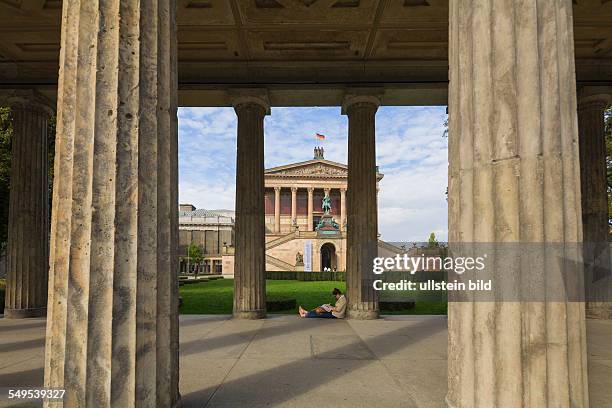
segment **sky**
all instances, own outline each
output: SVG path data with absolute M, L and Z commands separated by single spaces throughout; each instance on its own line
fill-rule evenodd
M 447 138 L 443 137 L 446 107 L 380 107 L 376 115 L 376 154 L 379 171 L 385 174 L 379 185 L 379 229 L 382 239 L 388 241 L 426 241 L 433 231 L 441 242 L 447 240 L 447 203 L 445 194 L 447 185 Z M 236 156 L 236 116 L 232 108 L 179 108 L 179 202 L 195 204 L 196 208 L 215 209 L 234 209 Z M 310 108 L 272 108 L 272 114 L 264 122 L 266 168 L 312 159 L 314 146 L 324 146 L 326 159 L 347 164 L 347 117 L 342 115 L 339 107 L 314 107 Z M 316 139 L 316 132 L 327 136 L 323 141 Z

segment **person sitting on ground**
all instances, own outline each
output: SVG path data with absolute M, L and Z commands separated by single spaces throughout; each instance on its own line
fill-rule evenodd
M 329 304 L 325 304 L 318 307 L 310 311 L 306 311 L 302 306 L 299 306 L 299 313 L 301 317 L 306 318 L 337 318 L 341 319 L 345 317 L 347 300 L 346 298 L 338 288 L 334 288 L 332 294 L 336 299 L 335 307 Z

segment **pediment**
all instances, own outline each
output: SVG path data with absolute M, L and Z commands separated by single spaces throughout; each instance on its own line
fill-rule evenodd
M 315 160 L 317 161 L 312 161 L 277 167 L 266 170 L 265 175 L 268 176 L 295 177 L 321 177 L 325 178 L 330 177 L 348 177 L 348 172 L 346 166 L 341 164 L 322 160 Z

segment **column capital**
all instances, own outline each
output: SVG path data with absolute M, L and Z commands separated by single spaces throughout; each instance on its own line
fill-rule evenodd
M 296 193 L 298 191 L 298 187 L 291 187 L 291 191 L 294 193 Z
M 307 187 L 308 194 L 309 193 L 313 193 L 315 188 L 313 187 Z
M 271 111 L 268 93 L 267 89 L 263 88 L 237 88 L 228 90 L 228 94 L 232 105 L 235 109 L 242 105 L 257 105 L 263 108 L 265 112 L 265 115 L 270 115 Z
M 605 108 L 609 104 L 612 102 L 612 95 L 608 94 L 602 94 L 595 94 L 589 95 L 579 96 L 578 101 L 578 110 L 585 109 L 589 109 L 589 107 L 595 107 L 601 109 Z
M 349 110 L 354 106 L 360 104 L 366 105 L 372 109 L 377 110 L 381 103 L 381 99 L 384 94 L 384 89 L 380 88 L 350 88 L 345 91 L 344 99 L 343 99 L 341 112 L 343 115 L 347 115 Z
M 9 90 L 4 90 L 0 91 L 0 104 L 8 106 L 12 108 L 19 108 L 27 110 L 38 111 L 46 114 L 50 116 L 54 114 L 55 108 L 54 103 L 46 97 L 41 94 L 37 91 L 32 89 L 13 89 Z
M 282 187 L 278 186 L 275 186 L 274 188 L 275 192 L 280 192 Z
M 341 188 L 339 189 L 341 193 L 346 193 L 347 189 L 345 188 Z

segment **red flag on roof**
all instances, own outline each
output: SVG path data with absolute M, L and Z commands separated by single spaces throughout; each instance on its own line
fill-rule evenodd
M 324 140 L 326 137 L 326 136 L 322 134 L 316 133 L 316 138 L 320 140 Z

